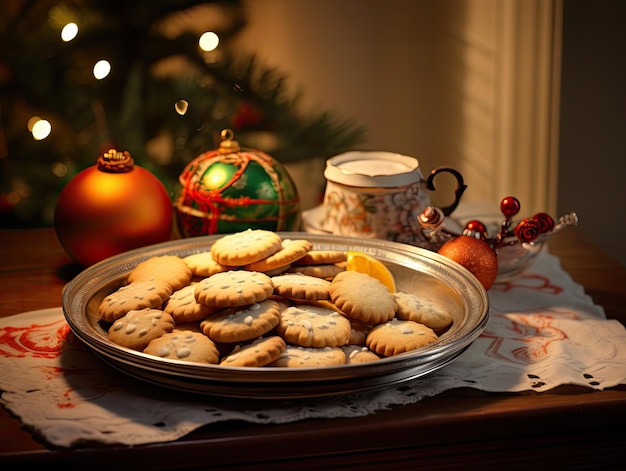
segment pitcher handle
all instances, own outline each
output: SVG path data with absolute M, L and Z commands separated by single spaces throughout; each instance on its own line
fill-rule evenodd
M 434 178 L 440 173 L 445 173 L 443 172 L 451 173 L 457 181 L 457 186 L 455 190 L 455 201 L 450 205 L 441 209 L 445 216 L 449 216 L 457 207 L 463 194 L 467 187 L 461 174 L 455 169 L 448 167 L 438 167 L 432 170 L 427 180 L 427 188 L 432 191 L 436 190 L 434 183 Z

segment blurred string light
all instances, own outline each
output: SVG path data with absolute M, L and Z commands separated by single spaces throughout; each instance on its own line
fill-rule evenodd
M 67 176 L 69 172 L 69 168 L 68 168 L 67 164 L 66 164 L 62 162 L 56 162 L 52 164 L 51 169 L 52 173 L 56 176 L 60 178 Z
M 27 123 L 28 128 L 32 135 L 35 140 L 42 140 L 49 136 L 51 132 L 51 126 L 50 122 L 37 116 L 33 116 Z
M 96 79 L 101 80 L 108 76 L 111 70 L 111 65 L 108 61 L 103 59 L 97 62 L 94 66 L 93 70 L 93 74 Z
M 213 32 L 205 32 L 200 36 L 199 43 L 200 48 L 207 53 L 216 49 L 219 43 L 219 38 L 217 34 Z
M 64 42 L 68 42 L 72 40 L 77 36 L 78 32 L 78 25 L 75 23 L 67 23 L 63 28 L 61 32 L 61 38 Z
M 178 100 L 175 104 L 175 109 L 178 114 L 182 116 L 186 114 L 189 105 L 187 101 L 182 99 Z

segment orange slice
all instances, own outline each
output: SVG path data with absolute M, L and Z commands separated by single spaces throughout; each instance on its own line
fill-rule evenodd
M 347 262 L 346 269 L 366 274 L 381 281 L 392 293 L 396 292 L 396 286 L 394 277 L 390 271 L 382 262 L 371 256 L 362 252 L 356 251 L 347 251 Z

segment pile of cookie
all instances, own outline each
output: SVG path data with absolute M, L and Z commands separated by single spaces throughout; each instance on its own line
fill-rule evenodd
M 99 305 L 98 313 L 110 340 L 118 345 L 159 357 L 184 361 L 242 367 L 317 367 L 368 362 L 415 349 L 432 343 L 453 323 L 450 314 L 440 307 L 412 293 L 392 292 L 377 279 L 366 274 L 346 269 L 346 251 L 316 250 L 308 240 L 285 240 L 275 232 L 255 228 L 220 237 L 206 250 L 183 257 L 172 255 L 153 256 L 137 264 L 129 273 L 125 284 L 106 296 Z

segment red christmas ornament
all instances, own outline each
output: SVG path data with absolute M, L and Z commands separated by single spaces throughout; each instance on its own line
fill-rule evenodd
M 135 165 L 132 158 L 128 152 L 119 152 L 113 149 L 99 157 L 97 164 L 84 170 L 74 177 L 62 190 L 55 209 L 54 224 L 58 239 L 67 253 L 80 265 L 88 266 L 111 256 L 136 248 L 169 240 L 171 234 L 173 213 L 171 200 L 166 189 L 157 177 L 145 169 Z
M 539 225 L 539 230 L 541 234 L 547 233 L 553 230 L 555 223 L 553 218 L 548 214 L 544 212 L 541 212 L 534 215 L 533 219 L 537 221 Z
M 468 235 L 475 238 L 479 239 L 486 240 L 488 236 L 486 226 L 480 221 L 476 220 L 472 220 L 467 222 L 463 231 L 463 235 Z
M 540 225 L 538 221 L 534 219 L 530 218 L 525 218 L 519 222 L 514 231 L 518 239 L 523 243 L 529 243 L 535 240 L 540 234 Z
M 505 218 L 509 219 L 513 217 L 519 213 L 521 205 L 518 199 L 512 196 L 507 196 L 501 200 L 500 209 Z

